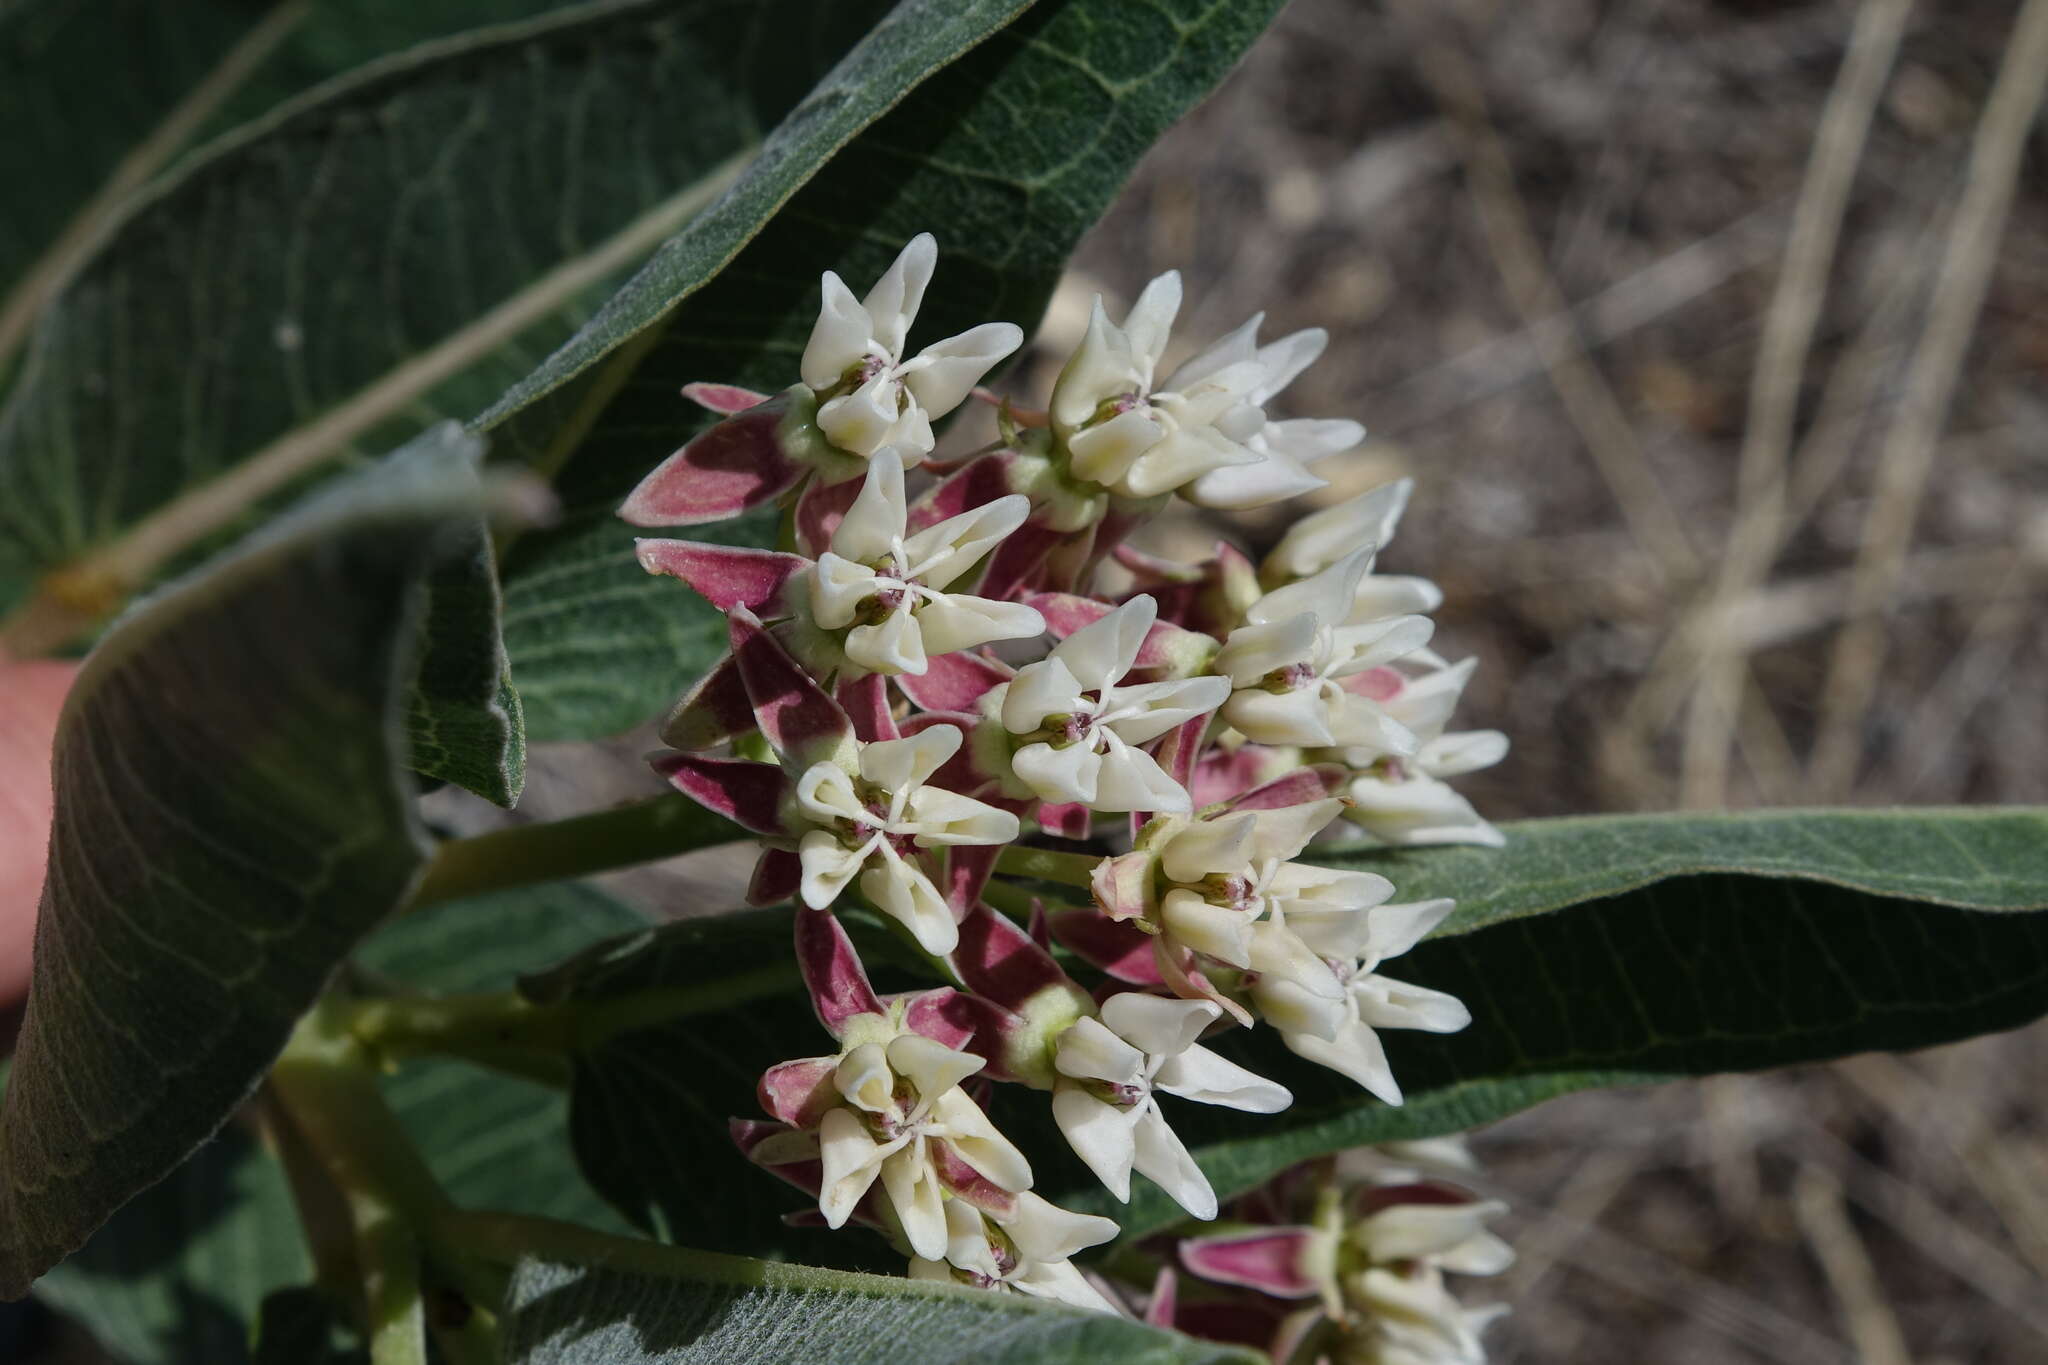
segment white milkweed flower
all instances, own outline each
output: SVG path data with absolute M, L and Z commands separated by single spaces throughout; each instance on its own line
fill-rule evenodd
M 1256 1113 L 1277 1113 L 1293 1101 L 1290 1092 L 1199 1045 L 1196 1040 L 1223 1012 L 1216 1004 L 1129 992 L 1113 996 L 1101 1006 L 1100 1018 L 1083 1017 L 1056 1039 L 1054 1117 L 1074 1150 L 1114 1195 L 1128 1202 L 1132 1170 L 1148 1175 L 1194 1218 L 1215 1218 L 1218 1204 L 1212 1188 L 1158 1108 L 1155 1091 Z
M 1042 615 L 1030 606 L 943 591 L 1022 524 L 1031 512 L 1028 498 L 1009 494 L 908 536 L 904 457 L 898 449 L 884 446 L 872 458 L 862 488 L 808 578 L 812 619 L 825 630 L 847 630 L 842 647 L 849 662 L 872 673 L 923 675 L 930 658 L 998 640 L 1032 638 L 1046 630 Z
M 926 782 L 960 748 L 962 737 L 959 729 L 940 724 L 908 738 L 860 744 L 857 776 L 828 760 L 813 765 L 797 780 L 796 799 L 803 816 L 825 827 L 803 834 L 799 847 L 802 870 L 800 896 L 813 910 L 829 907 L 849 881 L 859 875 L 861 891 L 881 910 L 903 923 L 926 951 L 942 956 L 958 946 L 958 929 L 951 911 L 915 851 L 948 845 L 1008 844 L 1019 835 L 1016 815 Z
M 1245 403 L 1263 379 L 1266 369 L 1253 358 L 1209 369 L 1176 388 L 1175 379 L 1155 388 L 1155 376 L 1183 296 L 1178 272 L 1166 272 L 1149 283 L 1120 327 L 1110 322 L 1097 296 L 1086 336 L 1057 379 L 1049 408 L 1055 433 L 1065 442 L 1074 474 L 1128 498 L 1147 498 L 1166 493 L 1223 466 L 1257 463 L 1263 457 L 1219 431 L 1215 423 Z
M 818 1130 L 822 1176 L 819 1207 L 830 1227 L 841 1227 L 878 1179 L 915 1255 L 932 1261 L 945 1257 L 949 1236 L 939 1161 L 956 1158 L 1002 1191 L 1026 1191 L 1033 1181 L 1028 1161 L 959 1087 L 959 1082 L 981 1070 L 984 1060 L 915 1033 L 903 1032 L 885 1042 L 865 1041 L 844 1052 L 833 1074 L 833 1084 L 844 1103 L 824 1112 Z
M 1011 757 L 1014 774 L 1039 800 L 1055 803 L 1079 802 L 1099 811 L 1189 811 L 1191 797 L 1150 755 L 1138 747 L 1219 706 L 1230 693 L 1226 680 L 1210 677 L 1120 686 L 1120 680 L 1132 669 L 1158 613 L 1153 598 L 1141 595 L 1065 638 L 1042 661 L 1025 666 L 992 702 L 1006 730 L 1016 736 L 1046 736 L 1020 746 Z
M 1368 746 L 1394 754 L 1413 754 L 1417 738 L 1354 681 L 1365 673 L 1423 648 L 1434 628 L 1422 615 L 1401 615 L 1354 625 L 1348 623 L 1359 582 L 1370 568 L 1374 547 L 1362 546 L 1313 576 L 1263 595 L 1246 613 L 1246 623 L 1231 632 L 1213 662 L 1212 670 L 1229 678 L 1234 690 L 1220 717 L 1255 743 L 1311 747 Z
M 1260 347 L 1255 338 L 1265 315 L 1260 313 L 1180 367 L 1166 385 L 1180 391 L 1246 360 L 1259 365 L 1260 377 L 1239 403 L 1216 421 L 1216 430 L 1262 457 L 1256 463 L 1228 465 L 1199 476 L 1182 491 L 1193 503 L 1214 509 L 1235 510 L 1262 506 L 1324 487 L 1325 481 L 1308 470 L 1311 463 L 1357 445 L 1366 436 L 1363 426 L 1349 419 L 1269 419 L 1263 408 L 1323 353 L 1329 337 L 1320 327 L 1299 331 Z
M 1384 550 L 1393 537 L 1413 491 L 1413 478 L 1404 478 L 1378 486 L 1344 502 L 1318 511 L 1294 523 L 1263 561 L 1262 576 L 1268 582 L 1292 582 L 1324 571 L 1365 544 Z M 1432 612 L 1443 603 L 1443 593 L 1435 583 L 1421 577 L 1368 573 L 1360 578 L 1345 624 L 1360 625 L 1390 617 Z
M 975 1287 L 1044 1298 L 1086 1309 L 1114 1313 L 1116 1308 L 1068 1259 L 1078 1251 L 1113 1239 L 1120 1229 L 1113 1220 L 1063 1209 L 1028 1191 L 1017 1194 L 1013 1213 L 1003 1218 L 954 1197 L 945 1202 L 948 1237 L 944 1259 L 912 1258 L 909 1277 L 937 1282 L 966 1283 Z
M 1476 662 L 1470 659 L 1415 677 L 1400 677 L 1397 692 L 1380 703 L 1387 714 L 1418 738 L 1415 752 L 1402 757 L 1368 748 L 1347 749 L 1345 759 L 1358 772 L 1345 789 L 1351 803 L 1344 816 L 1384 843 L 1396 845 L 1472 844 L 1499 847 L 1506 841 L 1501 831 L 1478 814 L 1467 799 L 1443 780 L 1497 764 L 1507 753 L 1508 739 L 1498 731 L 1443 732 Z
M 858 300 L 834 271 L 823 273 L 822 305 L 801 360 L 801 377 L 822 398 L 815 417 L 818 427 L 837 447 L 864 457 L 890 443 L 929 453 L 935 443 L 930 421 L 956 408 L 988 370 L 1022 345 L 1022 329 L 1008 322 L 990 322 L 929 346 L 912 358 L 904 358 L 904 346 L 936 264 L 937 247 L 931 233 L 914 236 L 864 299 Z
M 1328 953 L 1342 988 L 1342 1012 L 1334 1029 L 1291 1027 L 1287 1022 L 1275 1021 L 1286 1046 L 1300 1056 L 1345 1075 L 1388 1104 L 1401 1105 L 1403 1096 L 1392 1074 L 1377 1029 L 1396 1028 L 1442 1033 L 1458 1032 L 1472 1022 L 1469 1010 L 1457 997 L 1376 974 L 1379 963 L 1412 949 L 1452 911 L 1453 901 L 1440 899 L 1422 902 L 1378 905 L 1352 923 L 1359 931 L 1347 942 L 1335 924 L 1316 947 Z

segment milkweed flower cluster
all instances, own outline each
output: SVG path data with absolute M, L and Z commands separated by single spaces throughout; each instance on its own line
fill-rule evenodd
M 1488 1225 L 1507 1210 L 1501 1201 L 1482 1198 L 1458 1182 L 1477 1169 L 1459 1142 L 1451 1140 L 1366 1151 L 1368 1170 L 1353 1174 L 1325 1161 L 1297 1169 L 1234 1203 L 1226 1225 L 1171 1242 L 1171 1263 L 1160 1268 L 1146 1311 L 1147 1320 L 1204 1337 L 1266 1349 L 1276 1361 L 1355 1365 L 1484 1365 L 1481 1333 L 1507 1309 L 1496 1304 L 1468 1308 L 1453 1292 L 1446 1276 L 1492 1277 L 1511 1266 L 1515 1254 Z
M 911 353 L 908 340 L 937 262 L 933 239 L 919 235 L 862 299 L 830 272 L 797 383 L 773 396 L 707 382 L 685 391 L 723 417 L 643 479 L 620 513 L 641 527 L 696 526 L 770 504 L 785 510 L 776 550 L 655 537 L 637 542 L 643 567 L 680 580 L 728 618 L 729 651 L 672 710 L 654 767 L 680 790 L 759 837 L 750 901 L 797 903 L 796 954 L 836 1053 L 781 1063 L 762 1077 L 763 1119 L 735 1120 L 734 1138 L 751 1159 L 813 1195 L 823 1222 L 874 1227 L 910 1258 L 914 1275 L 1110 1308 L 1069 1257 L 1117 1234 L 1115 1222 L 1058 1208 L 1034 1192 L 1031 1165 L 983 1107 L 996 1084 L 1038 1091 L 1073 1150 L 1119 1200 L 1142 1175 L 1200 1220 L 1215 1217 L 1218 1197 L 1173 1127 L 1184 1103 L 1269 1115 L 1291 1104 L 1290 1092 L 1209 1045 L 1241 1029 L 1272 1028 L 1287 1049 L 1399 1104 L 1382 1030 L 1457 1031 L 1471 1018 L 1456 998 L 1381 973 L 1449 914 L 1449 901 L 1402 902 L 1384 876 L 1317 863 L 1311 843 L 1346 821 L 1381 843 L 1499 842 L 1500 836 L 1446 781 L 1502 757 L 1502 736 L 1447 728 L 1471 669 L 1429 649 L 1435 586 L 1374 570 L 1410 493 L 1405 480 L 1300 519 L 1260 562 L 1225 542 L 1202 564 L 1167 562 L 1132 549 L 1129 535 L 1179 497 L 1211 509 L 1255 508 L 1323 486 L 1313 467 L 1363 438 L 1352 421 L 1272 417 L 1266 409 L 1324 348 L 1320 330 L 1260 343 L 1258 317 L 1165 372 L 1182 290 L 1177 274 L 1157 278 L 1119 325 L 1099 305 L 1042 413 L 1001 402 L 997 443 L 960 461 L 935 460 L 933 427 L 1023 340 L 1015 325 L 991 322 Z M 839 914 L 857 910 L 892 929 L 949 984 L 896 997 L 876 994 Z M 1053 850 L 1039 835 L 1093 843 L 1094 855 Z M 1112 565 L 1129 588 L 1104 590 Z

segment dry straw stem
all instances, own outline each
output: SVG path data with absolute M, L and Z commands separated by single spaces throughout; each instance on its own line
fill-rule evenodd
M 1417 62 L 1427 84 L 1459 133 L 1460 151 L 1487 244 L 1524 328 L 1539 347 L 1548 376 L 1617 503 L 1634 540 L 1659 564 L 1668 580 L 1683 582 L 1696 572 L 1697 559 L 1680 517 L 1649 469 L 1643 449 L 1617 398 L 1580 343 L 1575 328 L 1557 326 L 1554 320 L 1570 318 L 1570 305 L 1545 264 L 1543 249 L 1529 223 L 1506 148 L 1491 123 L 1479 74 L 1467 54 L 1437 34 L 1429 9 L 1404 0 L 1398 12 L 1419 36 Z
M 1846 1212 L 1840 1182 L 1825 1166 L 1803 1161 L 1794 1182 L 1793 1205 L 1795 1217 L 1824 1274 L 1861 1365 L 1911 1365 L 1911 1355 L 1868 1252 Z
M 1863 723 L 1876 689 L 1887 642 L 1881 612 L 1902 577 L 1916 517 L 1954 389 L 1987 290 L 2028 134 L 2048 82 L 2048 0 L 2028 0 L 2016 20 L 2005 56 L 1974 135 L 1966 181 L 1950 227 L 1928 321 L 1910 364 L 1900 409 L 1881 448 L 1875 493 L 1864 524 L 1847 625 L 1837 639 L 1821 701 L 1820 729 L 1807 774 L 1809 793 L 1845 792 L 1854 778 L 1860 754 Z
M 1704 608 L 1709 614 L 1763 582 L 1779 546 L 1786 499 L 1786 469 L 1808 355 L 1821 311 L 1843 219 L 1877 105 L 1889 80 L 1913 0 L 1866 0 L 1860 8 L 1841 67 L 1822 114 L 1750 382 L 1747 425 L 1738 470 L 1737 511 L 1719 573 Z M 1717 807 L 1726 800 L 1730 747 L 1747 678 L 1746 659 L 1715 635 L 1706 635 L 1683 755 L 1681 800 L 1688 808 Z

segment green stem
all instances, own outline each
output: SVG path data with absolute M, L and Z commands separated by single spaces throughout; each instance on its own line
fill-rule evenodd
M 450 1203 L 384 1100 L 362 1044 L 349 1029 L 349 1001 L 329 995 L 301 1020 L 270 1075 L 271 1093 L 284 1114 L 296 1145 L 338 1199 L 353 1232 L 353 1260 L 362 1292 L 372 1365 L 426 1365 L 426 1293 L 431 1286 L 446 1285 L 464 1297 L 473 1309 L 463 1330 L 477 1341 L 495 1338 L 495 1308 L 502 1294 L 502 1277 L 475 1261 L 466 1248 L 433 1235 L 436 1218 Z
M 744 830 L 676 792 L 613 809 L 563 820 L 519 825 L 441 844 L 408 905 L 409 909 L 513 887 L 573 878 L 662 859 L 746 837 Z
M 997 859 L 997 870 L 1011 875 L 1083 888 L 1089 887 L 1092 873 L 1103 860 L 1101 856 L 1022 846 L 1011 846 L 1003 850 Z
M 559 1067 L 563 1054 L 593 1050 L 621 1035 L 697 1015 L 720 1012 L 752 1000 L 788 993 L 802 985 L 796 962 L 781 960 L 691 986 L 656 988 L 599 999 L 536 1003 L 512 991 L 427 997 L 401 996 L 340 1000 L 335 1006 L 352 1038 L 378 1057 L 396 1059 L 426 1053 L 451 1055 L 545 1081 L 566 1080 Z

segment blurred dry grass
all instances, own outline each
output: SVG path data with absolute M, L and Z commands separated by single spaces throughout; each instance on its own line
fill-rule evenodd
M 1495 817 L 1698 804 L 2048 801 L 2048 634 L 2038 625 L 2048 583 L 2048 201 L 2037 112 L 2048 15 L 2012 2 L 1586 0 L 1428 5 L 1296 0 L 1233 81 L 1151 153 L 1123 202 L 1087 243 L 1060 316 L 1073 329 L 1093 289 L 1125 302 L 1152 272 L 1178 266 L 1189 277 L 1188 335 L 1206 338 L 1264 307 L 1269 333 L 1325 326 L 1331 351 L 1287 396 L 1289 413 L 1356 415 L 1377 437 L 1332 495 L 1406 471 L 1419 489 L 1385 565 L 1441 581 L 1440 647 L 1483 660 L 1461 717 L 1514 736 L 1510 760 L 1461 784 Z M 1502 1362 L 2012 1364 L 2048 1359 L 2048 1074 L 2039 1027 L 1920 1055 L 1561 1100 L 1494 1126 L 1474 1144 L 1515 1206 L 1516 1270 L 1471 1294 L 1515 1305 L 1490 1340 Z M 1194 546 L 1213 526 L 1166 529 Z M 2002 233 L 1984 217 L 2011 196 Z

